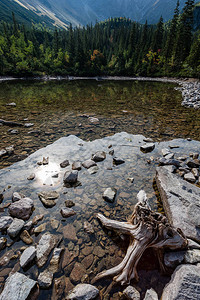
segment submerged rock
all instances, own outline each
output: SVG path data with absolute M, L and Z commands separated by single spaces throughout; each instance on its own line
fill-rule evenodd
M 5 237 L 1 237 L 0 240 L 0 250 L 4 249 L 6 247 L 7 239 Z
M 50 264 L 48 269 L 51 273 L 55 274 L 54 273 L 58 272 L 59 268 L 59 264 L 62 252 L 64 251 L 64 248 L 55 248 L 53 252 L 52 259 L 51 257 Z
M 94 228 L 92 224 L 87 221 L 85 221 L 84 224 L 84 229 L 87 233 L 92 234 L 94 233 Z
M 7 278 L 3 291 L 0 296 L 0 300 L 8 300 L 15 299 L 26 300 L 29 296 L 31 293 L 33 289 L 37 284 L 37 282 L 18 272 L 16 272 Z
M 74 202 L 70 200 L 66 200 L 65 202 L 65 206 L 69 208 L 73 207 L 74 205 L 75 207 L 75 203 Z
M 36 251 L 36 255 L 37 263 L 38 267 L 43 267 L 46 262 L 47 262 L 49 254 L 50 254 L 53 249 L 56 245 L 58 241 L 58 238 L 55 236 L 49 233 L 46 233 L 42 235 L 37 246 Z
M 32 213 L 33 207 L 33 200 L 32 200 L 29 198 L 24 198 L 20 200 L 13 203 L 9 206 L 9 212 L 12 217 L 14 217 L 25 220 L 29 219 L 29 218 Z
M 106 201 L 113 203 L 115 199 L 117 191 L 115 188 L 108 188 L 104 191 L 103 195 L 103 199 Z
M 66 298 L 66 300 L 86 300 L 95 299 L 99 293 L 99 290 L 95 287 L 93 285 L 87 284 L 78 284 L 68 295 Z
M 28 232 L 29 231 L 25 230 L 20 234 L 20 239 L 25 243 L 28 245 L 33 243 L 33 239 L 32 238 Z
M 63 217 L 65 218 L 75 215 L 76 213 L 72 208 L 68 208 L 66 206 L 65 208 L 61 208 L 61 211 L 60 211 Z
M 36 248 L 33 246 L 26 248 L 22 254 L 20 258 L 20 265 L 23 269 L 24 268 L 33 261 L 36 256 Z
M 38 194 L 38 196 L 41 201 L 44 205 L 48 207 L 52 207 L 56 205 L 56 203 L 55 198 L 56 200 L 59 196 L 59 192 L 58 194 L 56 191 L 52 191 L 48 192 L 42 192 Z
M 192 265 L 182 265 L 178 267 L 177 268 L 173 274 L 171 280 L 167 286 L 165 287 L 162 295 L 162 299 L 168 300 L 177 299 L 200 299 L 200 268 L 196 266 Z

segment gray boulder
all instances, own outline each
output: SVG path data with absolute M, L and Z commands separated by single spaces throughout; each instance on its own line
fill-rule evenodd
M 25 223 L 23 220 L 15 218 L 7 230 L 8 235 L 12 238 L 14 238 L 19 234 L 23 227 Z
M 66 299 L 67 300 L 86 300 L 95 299 L 99 293 L 99 290 L 95 287 L 89 284 L 78 284 L 68 295 Z
M 25 268 L 28 264 L 32 262 L 36 256 L 36 248 L 33 246 L 26 248 L 22 254 L 20 258 L 20 266 L 23 268 Z
M 177 252 L 171 252 L 165 253 L 164 258 L 164 263 L 167 267 L 174 268 L 181 264 L 184 260 L 185 255 L 186 251 L 179 251 Z
M 134 300 L 140 300 L 140 294 L 134 287 L 129 285 L 123 292 L 123 295 L 127 298 L 125 299 Z
M 168 218 L 170 223 L 177 228 L 181 228 L 186 237 L 196 241 L 200 242 L 200 207 L 199 205 L 200 201 L 200 197 L 199 188 L 192 184 L 169 172 L 166 168 L 162 167 L 158 167 L 156 170 L 156 181 L 161 197 L 164 206 L 165 212 Z
M 28 299 L 28 298 L 31 293 L 32 289 L 36 286 L 37 282 L 18 272 L 16 272 L 7 278 L 3 291 L 0 296 L 0 300 L 24 300 Z
M 172 276 L 171 280 L 167 286 L 165 287 L 162 295 L 162 299 L 166 300 L 170 300 L 174 299 L 179 300 L 200 299 L 200 267 L 199 267 L 192 265 L 182 265 L 178 267 L 177 267 Z
M 32 200 L 29 198 L 24 198 L 20 200 L 13 203 L 9 206 L 9 212 L 12 217 L 14 217 L 25 220 L 29 219 L 30 215 L 32 214 L 33 204 L 33 200 Z

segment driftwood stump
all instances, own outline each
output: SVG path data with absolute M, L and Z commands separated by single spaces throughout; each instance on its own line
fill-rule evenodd
M 176 249 L 182 249 L 187 247 L 187 240 L 180 229 L 176 229 L 169 224 L 166 217 L 158 213 L 151 210 L 148 204 L 145 192 L 142 190 L 137 194 L 138 202 L 135 206 L 132 216 L 128 222 L 121 222 L 108 219 L 101 214 L 97 214 L 97 217 L 105 228 L 116 231 L 120 234 L 128 235 L 130 238 L 130 242 L 125 256 L 122 262 L 115 267 L 100 273 L 93 279 L 92 283 L 93 283 L 102 278 L 109 276 L 114 276 L 113 280 L 120 283 L 123 285 L 129 284 L 132 279 L 138 280 L 138 276 L 136 268 L 139 261 L 142 255 L 146 249 L 151 247 L 155 249 L 162 269 L 164 271 L 164 266 L 161 255 L 163 249 L 168 248 L 173 250 Z

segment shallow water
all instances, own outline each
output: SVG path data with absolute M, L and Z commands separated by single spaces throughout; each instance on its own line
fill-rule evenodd
M 61 278 L 70 279 L 74 286 L 81 281 L 74 281 L 70 274 L 77 264 L 86 265 L 80 280 L 84 277 L 85 282 L 90 283 L 93 277 L 101 271 L 116 265 L 122 260 L 126 252 L 128 243 L 111 232 L 104 230 L 96 220 L 95 214 L 99 212 L 110 218 L 125 221 L 130 216 L 137 201 L 136 196 L 140 189 L 146 190 L 152 209 L 160 212 L 162 208 L 158 200 L 157 201 L 153 187 L 153 179 L 155 175 L 155 168 L 158 163 L 156 159 L 161 156 L 161 149 L 171 146 L 179 146 L 173 150 L 176 157 L 191 152 L 198 152 L 200 142 L 194 141 L 187 141 L 179 139 L 168 142 L 156 143 L 155 148 L 151 153 L 142 153 L 140 147 L 143 143 L 144 137 L 140 135 L 136 136 L 124 133 L 119 134 L 90 142 L 86 142 L 74 136 L 62 138 L 50 145 L 35 152 L 26 159 L 0 171 L 0 190 L 4 190 L 4 196 L 3 205 L 10 204 L 13 191 L 20 192 L 33 199 L 35 208 L 30 219 L 39 214 L 44 214 L 44 218 L 38 225 L 45 224 L 46 228 L 39 234 L 31 234 L 36 246 L 40 238 L 46 231 L 64 237 L 60 245 L 66 250 L 61 262 L 59 270 L 54 276 L 54 281 Z M 169 281 L 169 277 L 162 276 L 158 270 L 158 263 L 152 252 L 147 252 L 141 260 L 138 267 L 140 279 L 139 283 L 133 282 L 143 296 L 147 288 L 153 287 L 160 295 L 165 284 Z M 83 162 L 98 150 L 107 152 L 105 161 L 98 163 L 99 170 L 92 176 L 84 167 L 79 173 L 80 186 L 69 188 L 63 187 L 63 175 L 66 170 L 70 170 L 72 162 L 77 160 Z M 13 242 L 5 233 L 9 246 L 2 251 L 0 256 L 12 249 L 17 256 L 4 266 L 0 274 L 0 278 L 6 278 L 13 267 L 36 281 L 39 273 L 46 269 L 48 264 L 38 269 L 35 264 L 28 269 L 24 270 L 18 266 L 20 248 L 25 245 L 18 237 Z M 51 208 L 44 207 L 38 197 L 38 192 L 55 190 L 59 193 L 59 197 L 56 201 L 56 205 Z M 75 204 L 74 208 L 76 215 L 66 219 L 61 216 L 60 211 L 65 205 L 65 200 L 73 200 Z M 111 204 L 104 201 L 102 197 L 103 191 L 108 187 L 114 187 L 118 190 L 115 202 Z M 115 155 L 125 160 L 124 164 L 114 167 L 112 156 L 108 154 L 110 144 L 115 151 Z M 39 299 L 58 299 L 53 296 L 54 287 L 47 290 L 40 290 Z M 108 299 L 119 299 L 117 292 L 124 290 L 118 285 L 112 288 Z M 87 220 L 94 226 L 95 234 L 89 234 L 84 231 L 83 224 Z M 104 292 L 112 281 L 105 279 L 96 283 L 97 287 Z M 49 157 L 49 165 L 45 166 L 36 165 L 44 157 Z M 69 158 L 70 166 L 64 169 L 60 168 L 60 162 Z M 27 177 L 34 172 L 37 177 L 32 181 L 28 181 Z M 56 229 L 51 226 L 52 219 L 58 222 Z M 61 295 L 60 299 L 64 299 L 65 291 L 60 287 Z M 9 214 L 6 207 L 0 216 Z M 129 176 L 134 178 L 133 184 L 128 180 Z M 57 178 L 51 178 L 55 173 L 59 174 Z M 148 163 L 149 159 L 153 162 Z
M 0 119 L 24 123 L 32 123 L 35 125 L 29 128 L 21 127 L 13 128 L 18 130 L 18 134 L 11 134 L 8 130 L 12 128 L 5 126 L 0 126 L 0 149 L 11 145 L 15 145 L 15 155 L 0 161 L 0 168 L 4 167 L 24 158 L 29 154 L 40 148 L 49 144 L 61 137 L 73 134 L 85 140 L 93 140 L 124 131 L 133 134 L 142 134 L 153 138 L 158 141 L 168 140 L 175 138 L 190 138 L 200 140 L 200 111 L 192 109 L 185 108 L 181 106 L 181 93 L 174 90 L 175 84 L 154 82 L 122 81 L 104 81 L 100 82 L 94 81 L 83 80 L 81 81 L 39 81 L 2 82 L 0 85 Z M 99 119 L 99 123 L 93 124 L 88 120 L 88 116 L 95 116 Z M 15 101 L 16 107 L 7 106 L 7 104 Z
M 3 205 L 11 202 L 13 191 L 21 192 L 34 200 L 35 209 L 31 218 L 39 214 L 44 214 L 44 220 L 37 225 L 46 224 L 46 228 L 42 233 L 32 236 L 36 244 L 43 233 L 48 231 L 54 234 L 63 234 L 69 224 L 73 226 L 75 233 L 75 239 L 65 236 L 61 245 L 74 255 L 74 259 L 70 263 L 62 260 L 59 271 L 55 274 L 54 278 L 69 277 L 75 263 L 83 264 L 83 259 L 91 259 L 92 263 L 87 268 L 85 281 L 89 282 L 98 272 L 116 265 L 121 261 L 126 252 L 127 243 L 123 246 L 122 240 L 110 233 L 103 230 L 95 218 L 95 213 L 100 212 L 113 219 L 126 220 L 132 212 L 136 199 L 137 191 L 145 188 L 153 210 L 162 211 L 162 207 L 155 195 L 153 187 L 153 179 L 155 175 L 156 158 L 161 156 L 161 149 L 167 147 L 171 144 L 180 146 L 173 150 L 177 156 L 194 152 L 199 152 L 199 142 L 193 141 L 179 140 L 163 143 L 156 143 L 155 150 L 151 153 L 145 154 L 140 151 L 140 146 L 143 142 L 143 136 L 133 136 L 126 133 L 142 134 L 159 142 L 176 138 L 190 138 L 199 140 L 200 112 L 192 109 L 187 109 L 181 106 L 181 93 L 174 90 L 175 85 L 149 82 L 98 82 L 94 81 L 36 82 L 26 82 L 9 82 L 0 84 L 0 119 L 25 123 L 34 123 L 33 127 L 28 128 L 22 127 L 12 128 L 20 130 L 18 134 L 12 134 L 8 132 L 11 127 L 0 125 L 0 149 L 11 145 L 15 145 L 15 154 L 1 160 L 0 183 L 0 191 L 5 189 Z M 83 169 L 79 173 L 81 185 L 76 188 L 67 189 L 62 185 L 63 172 L 72 167 L 62 170 L 58 165 L 65 159 L 69 159 L 71 163 L 76 160 L 83 161 L 91 157 L 92 152 L 102 149 L 108 153 L 105 162 L 98 163 L 99 169 L 96 175 L 89 175 L 87 170 Z M 144 295 L 145 289 L 154 287 L 160 296 L 165 283 L 169 281 L 169 277 L 161 276 L 156 260 L 150 251 L 141 261 L 139 267 L 140 282 L 134 286 Z M 0 273 L 0 286 L 13 267 L 36 280 L 39 274 L 46 266 L 40 270 L 34 265 L 28 270 L 22 270 L 18 265 L 19 258 L 15 257 Z M 44 190 L 55 190 L 59 192 L 60 196 L 55 207 L 48 209 L 43 206 L 39 200 L 37 193 Z M 66 199 L 75 201 L 76 215 L 67 219 L 62 218 L 60 211 Z M 109 185 L 118 189 L 116 200 L 113 204 L 106 203 L 102 198 L 102 193 Z M 116 167 L 112 166 L 112 157 L 108 154 L 111 143 L 116 155 L 125 159 L 125 164 Z M 24 244 L 19 238 L 13 243 L 6 234 L 10 246 L 1 252 L 1 255 L 11 249 L 16 253 Z M 95 234 L 89 235 L 83 230 L 83 223 L 87 220 L 92 223 L 95 229 Z M 53 286 L 48 291 L 41 290 L 39 299 L 56 299 L 52 296 Z M 50 156 L 50 166 L 38 166 L 37 162 L 44 156 Z M 119 299 L 116 293 L 124 289 L 116 285 L 111 291 L 109 299 Z M 111 280 L 104 280 L 96 284 L 101 291 L 110 284 Z M 56 172 L 60 173 L 58 179 L 51 179 L 53 186 L 48 185 L 46 179 Z M 20 163 L 12 164 L 38 149 L 40 150 Z M 51 225 L 51 219 L 57 220 L 59 224 L 57 229 L 53 229 Z M 99 123 L 91 123 L 88 116 L 94 116 L 99 119 Z M 35 181 L 28 181 L 27 176 L 34 172 L 36 176 Z M 51 145 L 50 144 L 60 138 L 72 134 L 77 136 L 62 139 Z M 14 101 L 17 107 L 12 107 L 5 105 Z M 134 183 L 130 183 L 127 177 L 134 177 Z M 112 134 L 123 131 L 128 132 L 112 136 Z M 0 215 L 8 215 L 7 208 Z M 65 291 L 59 299 L 64 299 Z M 40 149 L 47 145 L 51 146 L 44 149 Z M 86 143 L 89 139 L 94 142 Z M 151 165 L 147 162 L 152 159 Z

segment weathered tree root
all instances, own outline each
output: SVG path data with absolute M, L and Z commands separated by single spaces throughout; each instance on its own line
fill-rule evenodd
M 151 247 L 157 250 L 158 257 L 161 264 L 161 267 L 164 271 L 164 265 L 161 260 L 161 256 L 162 250 L 166 248 L 173 249 L 179 249 L 186 248 L 187 244 L 187 240 L 180 229 L 176 229 L 169 224 L 167 218 L 160 214 L 152 211 L 148 205 L 146 195 L 144 191 L 140 191 L 137 196 L 138 202 L 135 206 L 132 216 L 128 222 L 121 222 L 108 219 L 101 214 L 97 214 L 97 217 L 105 228 L 116 231 L 120 234 L 128 235 L 130 238 L 130 242 L 125 256 L 122 262 L 118 265 L 108 270 L 101 272 L 93 279 L 92 283 L 93 283 L 102 278 L 109 276 L 114 276 L 113 280 L 123 285 L 129 284 L 132 279 L 138 280 L 138 276 L 136 268 L 139 261 L 142 255 L 146 249 Z

